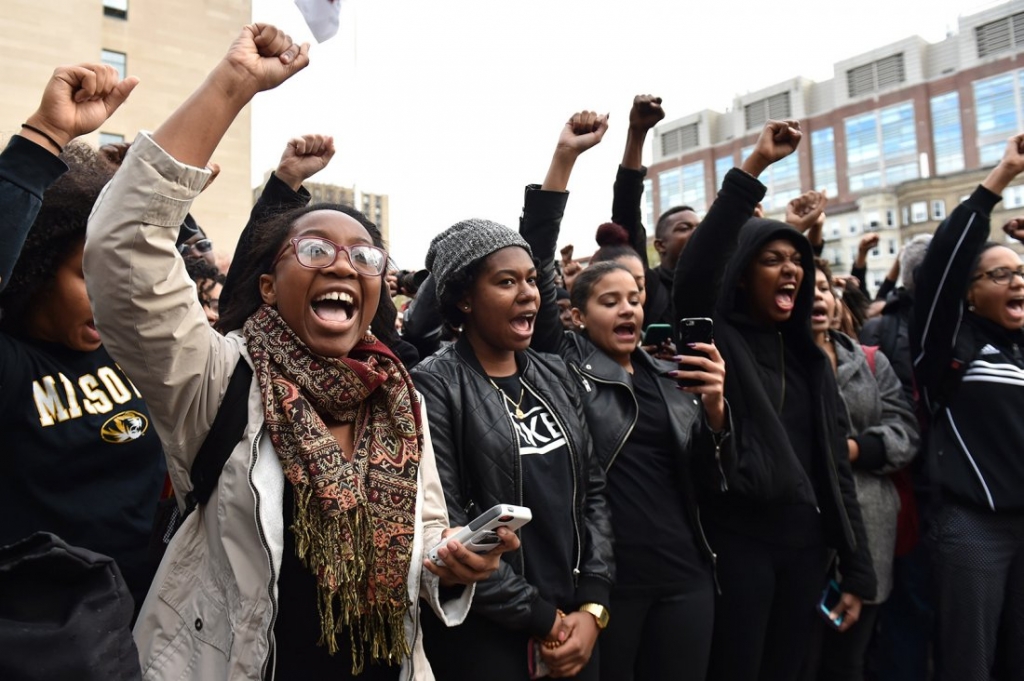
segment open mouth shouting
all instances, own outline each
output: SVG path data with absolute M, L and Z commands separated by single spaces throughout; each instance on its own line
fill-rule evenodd
M 536 315 L 536 311 L 531 311 L 515 316 L 510 322 L 513 332 L 520 337 L 528 339 L 532 337 Z
M 346 325 L 351 322 L 357 309 L 355 296 L 349 292 L 336 290 L 323 293 L 315 297 L 310 304 L 314 314 L 320 321 L 333 325 Z
M 797 290 L 796 284 L 791 282 L 781 285 L 777 290 L 774 298 L 777 309 L 781 312 L 787 314 L 791 313 L 794 308 Z
M 625 322 L 614 327 L 613 332 L 616 339 L 623 342 L 627 342 L 634 345 L 638 342 L 637 328 L 637 324 L 631 321 L 629 322 Z

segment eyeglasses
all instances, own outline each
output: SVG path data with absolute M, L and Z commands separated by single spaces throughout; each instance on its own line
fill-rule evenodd
M 211 251 L 213 247 L 212 241 L 207 238 L 202 238 L 190 244 L 188 243 L 181 244 L 179 250 L 183 255 L 187 255 L 191 251 L 197 254 L 205 254 Z
M 276 258 L 272 266 L 274 268 L 287 253 L 289 246 L 293 248 L 297 260 L 301 266 L 312 269 L 321 269 L 329 267 L 334 264 L 340 252 L 346 253 L 350 263 L 357 273 L 367 276 L 380 276 L 384 271 L 388 261 L 387 252 L 374 246 L 366 245 L 343 246 L 321 237 L 299 237 L 291 240 Z
M 1017 268 L 999 267 L 982 273 L 973 277 L 970 281 L 976 281 L 984 277 L 989 278 L 993 283 L 1001 285 L 1008 285 L 1012 280 L 1015 275 L 1020 277 L 1024 281 L 1024 265 Z

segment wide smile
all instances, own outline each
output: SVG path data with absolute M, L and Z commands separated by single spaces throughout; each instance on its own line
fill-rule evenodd
M 357 295 L 352 292 L 344 290 L 331 290 L 316 295 L 309 304 L 314 317 L 323 324 L 336 330 L 340 330 L 351 326 L 359 309 L 359 301 Z

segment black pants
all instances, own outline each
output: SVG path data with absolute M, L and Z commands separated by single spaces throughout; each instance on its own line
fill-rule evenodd
M 994 667 L 1000 624 L 1002 620 L 1007 669 L 1012 680 L 1024 679 L 1024 515 L 998 514 L 948 503 L 938 512 L 930 535 L 938 598 L 938 644 L 942 650 L 937 676 L 944 681 L 990 681 Z
M 435 678 L 442 681 L 528 681 L 528 644 L 530 636 L 524 632 L 510 630 L 471 612 L 462 624 L 454 627 L 446 627 L 428 606 L 420 609 L 424 648 Z M 578 681 L 597 681 L 599 652 L 596 644 L 588 665 L 574 678 Z
M 705 527 L 710 543 L 718 554 L 718 577 L 722 592 L 716 601 L 713 640 L 707 681 L 794 681 L 798 679 L 805 660 L 807 642 L 817 624 L 815 610 L 825 584 L 826 552 L 823 546 L 800 548 L 783 547 L 740 535 L 709 523 Z
M 812 638 L 808 642 L 808 663 L 803 679 L 817 679 L 817 681 L 865 681 L 865 656 L 873 635 L 881 606 L 876 604 L 863 604 L 858 622 L 846 632 L 840 632 L 823 618 L 819 616 Z
M 710 573 L 704 583 L 685 593 L 659 597 L 621 595 L 613 592 L 611 603 L 612 618 L 607 629 L 599 637 L 602 664 L 600 670 L 601 681 L 642 681 L 666 679 L 677 681 L 704 681 L 710 652 L 712 626 L 714 618 L 714 586 Z

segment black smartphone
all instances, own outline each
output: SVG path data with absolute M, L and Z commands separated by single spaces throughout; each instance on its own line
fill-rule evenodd
M 834 618 L 830 615 L 834 609 L 840 602 L 842 595 L 841 590 L 838 584 L 835 580 L 830 580 L 823 593 L 818 606 L 818 613 L 829 622 L 833 627 L 838 628 L 842 625 L 844 617 L 843 615 Z
M 679 321 L 677 346 L 679 354 L 689 356 L 708 357 L 707 353 L 699 351 L 688 346 L 692 343 L 704 343 L 709 344 L 713 342 L 713 321 L 709 318 L 684 318 Z M 686 387 L 701 385 L 701 381 L 690 379 L 679 379 L 679 385 Z M 686 364 L 680 364 L 680 370 L 692 370 L 696 367 Z

